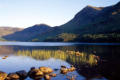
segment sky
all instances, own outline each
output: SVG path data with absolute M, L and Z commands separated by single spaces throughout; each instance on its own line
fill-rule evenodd
M 90 5 L 98 7 L 102 7 L 109 6 L 115 4 L 120 1 L 120 0 L 0 0 L 0 26 L 6 26 L 15 27 L 19 27 L 24 28 L 32 26 L 36 24 L 40 24 L 43 23 L 49 25 L 53 27 L 54 26 L 58 26 L 63 24 L 67 22 L 73 18 L 79 11 L 85 7 L 85 6 Z

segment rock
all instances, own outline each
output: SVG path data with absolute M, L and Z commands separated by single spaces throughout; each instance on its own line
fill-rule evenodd
M 31 67 L 31 70 L 35 69 L 35 67 Z
M 14 73 L 10 73 L 9 75 L 8 73 L 7 80 L 19 80 L 20 78 L 20 76 L 18 74 Z
M 9 56 L 5 56 L 1 59 L 5 59 Z
M 48 75 L 45 75 L 44 78 L 46 80 L 50 80 L 52 78 Z
M 62 65 L 60 71 L 61 74 L 67 74 L 68 72 L 68 68 L 67 67 Z
M 62 65 L 61 68 L 66 68 L 66 66 Z
M 13 80 L 9 77 L 5 77 L 7 78 L 4 80 Z
M 72 65 L 70 66 L 72 67 L 67 70 L 71 72 L 75 71 L 75 67 Z
M 31 69 L 28 74 L 30 78 L 35 79 L 41 79 L 43 76 L 44 75 L 43 72 L 38 69 Z
M 36 71 L 38 72 L 34 75 L 39 76 L 43 76 L 43 72 L 39 70 L 40 71 Z
M 67 74 L 68 73 L 68 69 L 66 68 L 61 68 L 60 71 L 61 74 Z
M 50 76 L 52 77 L 56 77 L 58 75 L 54 73 L 51 73 Z
M 50 68 L 48 67 L 41 67 L 38 69 L 44 73 L 44 74 L 48 74 L 54 71 Z
M 4 59 L 6 59 L 6 57 L 1 58 Z
M 6 76 L 7 78 L 7 73 L 0 71 L 0 80 L 5 80 Z
M 20 77 L 20 79 L 24 79 L 27 78 L 27 72 L 24 70 L 20 70 L 22 71 L 17 71 L 16 74 L 18 74 Z
M 58 71 L 60 69 L 54 69 L 54 71 Z
M 76 80 L 75 77 L 76 79 L 76 75 L 72 75 L 74 76 L 67 76 L 67 79 L 70 80 Z

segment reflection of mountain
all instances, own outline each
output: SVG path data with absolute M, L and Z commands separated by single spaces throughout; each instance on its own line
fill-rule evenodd
M 94 56 L 96 55 L 90 54 L 89 55 L 83 52 L 68 51 L 56 50 L 31 50 L 33 51 L 25 50 L 21 50 L 23 51 L 19 50 L 17 53 L 17 55 L 28 56 L 29 56 L 35 59 L 40 60 L 45 60 L 51 58 L 61 59 L 62 60 L 73 63 L 74 64 L 79 64 L 77 63 L 86 64 L 95 65 L 97 62 L 97 60 Z M 77 55 L 78 52 L 79 55 Z
M 1 56 L 1 54 L 12 53 L 18 53 L 19 55 L 23 55 L 31 57 L 37 60 L 43 60 L 51 58 L 51 57 L 61 59 L 68 62 L 68 63 L 72 64 L 76 67 L 78 72 L 82 75 L 90 79 L 96 77 L 100 77 L 99 75 L 103 76 L 111 80 L 119 80 L 115 78 L 119 78 L 120 69 L 119 71 L 120 65 L 120 61 L 119 63 L 120 59 L 119 56 L 120 56 L 119 52 L 120 46 L 109 46 L 105 45 L 107 46 L 91 45 L 93 46 L 89 45 L 81 45 L 79 46 L 72 46 L 56 47 L 57 46 L 53 47 L 39 47 L 35 46 L 37 47 L 20 46 L 10 46 L 0 47 L 0 50 L 1 51 L 0 54 Z M 85 53 L 89 55 L 91 53 L 96 54 L 94 55 L 100 56 L 100 59 L 103 59 L 99 62 L 100 63 L 94 66 L 90 66 L 86 64 L 86 62 L 90 60 L 90 58 L 86 58 L 85 54 L 83 58 L 82 57 L 73 55 L 67 54 L 63 51 L 74 51 L 78 52 L 77 51 Z M 34 54 L 31 54 L 32 50 Z M 43 51 L 42 53 L 40 52 Z M 94 60 L 93 57 L 92 59 Z M 85 61 L 85 64 L 82 63 L 84 63 Z M 3 51 L 2 50 L 5 50 Z M 48 51 L 45 51 L 46 50 Z
M 38 60 L 43 60 L 48 59 L 52 57 L 53 58 L 60 59 L 66 61 L 71 64 L 75 66 L 76 67 L 78 72 L 82 75 L 88 78 L 89 79 L 97 77 L 99 77 L 103 76 L 111 80 L 113 80 L 120 76 L 118 74 L 120 73 L 119 69 L 120 65 L 119 63 L 120 59 L 119 58 L 120 54 L 119 53 L 119 49 L 120 47 L 118 46 L 88 46 L 82 45 L 84 46 L 69 47 L 71 46 L 67 47 L 48 47 L 40 49 L 40 47 L 38 48 L 31 48 L 30 50 L 30 47 L 25 49 L 20 49 L 17 54 L 19 55 L 28 56 Z M 101 56 L 102 60 L 96 65 L 92 66 L 90 66 L 87 64 L 86 63 L 92 64 L 96 64 L 94 63 L 95 59 L 92 57 L 90 56 L 93 56 L 88 54 L 93 53 L 97 55 Z M 79 56 L 76 56 L 72 54 L 72 55 L 66 52 L 67 51 L 78 51 L 83 52 L 84 56 L 83 57 Z M 85 56 L 88 55 L 88 57 Z M 117 65 L 115 66 L 112 65 Z
M 14 51 L 12 48 L 13 47 L 2 46 L 0 46 L 0 55 L 9 55 L 15 52 Z

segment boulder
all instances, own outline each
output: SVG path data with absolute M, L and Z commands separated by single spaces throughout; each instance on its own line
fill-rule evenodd
M 72 65 L 70 66 L 72 67 L 67 70 L 70 72 L 76 71 L 75 70 L 76 68 Z
M 41 79 L 43 76 L 44 75 L 43 72 L 38 69 L 31 69 L 28 74 L 30 78 L 35 79 Z
M 41 67 L 38 69 L 44 73 L 44 74 L 48 74 L 53 72 L 53 70 L 51 68 L 47 67 Z
M 6 80 L 19 80 L 20 78 L 20 76 L 18 74 L 14 73 L 9 73 Z
M 7 73 L 0 71 L 0 80 L 5 80 L 6 76 L 7 78 Z
M 60 71 L 61 74 L 67 74 L 68 73 L 68 69 L 66 68 L 61 68 Z

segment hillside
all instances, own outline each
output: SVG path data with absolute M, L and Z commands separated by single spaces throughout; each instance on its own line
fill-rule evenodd
M 120 3 L 118 3 L 118 4 L 106 7 L 99 7 L 87 6 L 75 15 L 75 17 L 71 20 L 65 24 L 62 25 L 55 28 L 51 31 L 47 32 L 43 35 L 36 36 L 35 38 L 40 40 L 38 41 L 75 41 L 80 42 L 80 41 L 84 42 L 82 41 L 87 41 L 89 42 L 90 40 L 96 42 L 96 37 L 98 41 L 98 39 L 102 39 L 102 41 L 107 41 L 105 42 L 109 41 L 109 37 L 111 41 L 111 37 L 112 38 L 112 42 L 116 42 L 116 38 L 118 43 L 120 40 L 119 34 L 120 32 Z M 90 37 L 90 39 L 88 35 L 90 35 L 91 36 L 95 35 L 94 37 Z M 68 38 L 67 36 L 72 36 Z M 84 36 L 86 36 L 87 34 L 87 37 Z M 57 30 L 58 29 L 60 30 Z M 107 38 L 104 38 L 105 37 Z M 67 38 L 69 39 L 66 39 Z
M 27 41 L 33 37 L 39 34 L 42 34 L 46 32 L 51 29 L 51 27 L 45 24 L 37 24 L 39 25 L 35 25 L 31 27 L 25 29 L 21 31 L 18 31 L 12 34 L 5 36 L 2 37 L 6 39 L 6 40 L 15 41 Z M 36 39 L 33 40 L 36 41 Z
M 23 30 L 22 28 L 16 28 L 3 26 L 0 26 L 0 41 L 7 41 L 3 38 L 1 37 L 4 36 L 15 33 L 15 32 Z
M 23 29 L 19 28 L 15 28 L 9 27 L 0 26 L 0 37 L 11 34 L 17 31 L 21 31 Z
M 88 5 L 75 15 L 73 19 L 62 25 L 61 26 L 51 27 L 47 25 L 42 24 L 38 25 L 35 25 L 31 27 L 25 29 L 3 37 L 4 38 L 8 40 L 23 41 L 54 41 L 67 42 L 71 41 L 78 42 L 120 42 L 120 2 L 116 4 L 111 6 L 105 7 L 96 7 Z

